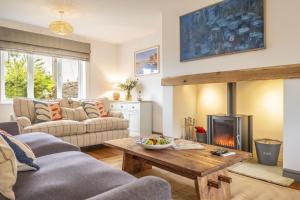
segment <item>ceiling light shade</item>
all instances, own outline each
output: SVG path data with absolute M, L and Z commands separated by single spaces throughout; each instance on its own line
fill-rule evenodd
M 65 35 L 73 33 L 74 29 L 73 29 L 72 25 L 67 22 L 62 20 L 63 19 L 64 11 L 59 11 L 59 12 L 61 16 L 61 20 L 51 22 L 49 25 L 49 29 L 54 33 L 61 35 Z
M 54 21 L 50 23 L 49 28 L 52 32 L 60 35 L 65 35 L 73 33 L 74 29 L 73 29 L 72 25 L 64 21 Z

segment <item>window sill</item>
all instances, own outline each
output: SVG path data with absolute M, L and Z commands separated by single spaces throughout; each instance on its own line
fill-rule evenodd
M 1 100 L 0 105 L 12 105 L 13 103 L 12 99 L 11 101 L 9 100 L 4 101 L 6 100 L 2 101 Z

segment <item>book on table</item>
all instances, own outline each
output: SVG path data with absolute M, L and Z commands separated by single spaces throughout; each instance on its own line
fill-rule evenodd
M 174 143 L 173 148 L 176 150 L 199 150 L 204 149 L 204 146 L 199 143 L 191 141 L 184 140 L 178 139 L 173 141 L 175 142 Z

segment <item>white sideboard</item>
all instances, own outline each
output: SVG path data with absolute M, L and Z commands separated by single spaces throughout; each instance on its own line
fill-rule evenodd
M 122 112 L 124 116 L 124 118 L 129 120 L 129 126 L 130 136 L 140 136 L 144 137 L 149 136 L 152 134 L 152 102 L 150 101 L 110 101 L 110 109 L 111 111 L 115 111 Z

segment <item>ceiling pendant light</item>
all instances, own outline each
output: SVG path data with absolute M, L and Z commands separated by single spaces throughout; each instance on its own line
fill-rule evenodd
M 73 29 L 72 25 L 65 21 L 63 21 L 63 19 L 64 11 L 59 11 L 60 15 L 61 15 L 61 19 L 57 21 L 54 21 L 49 24 L 49 29 L 54 33 L 61 35 L 65 35 L 73 33 L 74 29 Z

